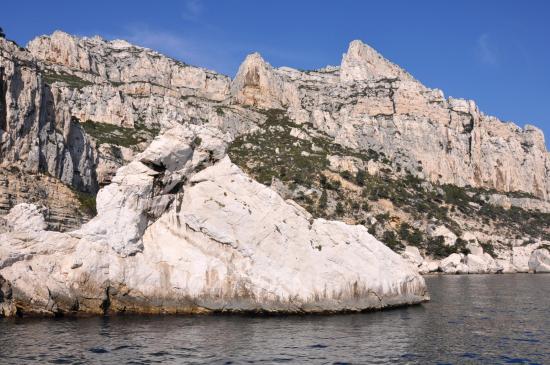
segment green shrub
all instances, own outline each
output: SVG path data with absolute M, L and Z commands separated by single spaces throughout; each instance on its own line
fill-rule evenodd
M 493 244 L 490 242 L 479 242 L 480 245 L 485 253 L 487 253 L 490 255 L 494 258 L 496 257 L 496 255 Z
M 412 232 L 409 237 L 408 241 L 411 245 L 419 247 L 423 244 L 424 240 L 424 238 L 423 233 L 419 230 L 415 228 L 413 228 Z
M 366 181 L 366 172 L 363 170 L 358 170 L 358 171 L 355 178 L 357 186 L 364 186 Z
M 454 252 L 451 246 L 445 246 L 444 236 L 438 236 L 434 238 L 430 238 L 427 240 L 426 251 L 427 254 L 435 258 L 439 258 L 439 259 L 447 257 Z
M 407 223 L 401 223 L 399 230 L 399 236 L 403 241 L 407 241 L 410 245 L 414 246 L 421 247 L 424 240 L 422 232 L 416 228 L 413 227 Z
M 338 215 L 343 215 L 345 211 L 344 208 L 343 204 L 340 202 L 338 202 L 336 206 L 335 213 Z
M 350 181 L 352 180 L 352 176 L 350 172 L 346 170 L 341 172 L 340 171 L 340 176 L 346 180 Z
M 458 238 L 453 246 L 449 246 L 445 245 L 444 236 L 436 236 L 438 237 L 428 239 L 426 249 L 427 254 L 436 258 L 445 258 L 454 253 L 470 254 L 470 251 L 466 247 L 467 242 L 465 240 Z
M 81 89 L 85 87 L 93 84 L 92 82 L 85 80 L 75 75 L 68 74 L 63 72 L 58 73 L 54 71 L 50 70 L 43 70 L 43 79 L 45 83 L 50 85 L 56 82 L 62 82 L 67 84 L 71 88 L 77 89 Z
M 327 193 L 325 189 L 323 189 L 322 192 L 321 196 L 319 200 L 318 206 L 320 210 L 325 210 L 327 207 L 327 199 L 328 201 Z
M 402 223 L 400 226 L 398 233 L 399 233 L 399 237 L 403 240 L 408 241 L 411 233 L 410 232 L 410 231 L 412 227 L 407 223 Z
M 385 231 L 382 238 L 382 242 L 385 244 L 394 251 L 399 251 L 403 250 L 404 246 L 398 239 L 394 231 Z
M 81 211 L 87 215 L 91 216 L 92 217 L 96 215 L 97 215 L 96 204 L 96 195 L 82 192 L 78 191 L 74 191 L 78 200 L 79 200 L 80 206 Z
M 467 243 L 467 242 L 461 238 L 457 238 L 457 239 L 454 246 L 453 246 L 455 254 L 456 253 L 461 253 L 465 255 L 466 255 L 471 253 L 469 249 L 466 247 Z
M 376 220 L 382 224 L 389 220 L 390 216 L 388 212 L 380 214 L 379 214 L 375 216 Z

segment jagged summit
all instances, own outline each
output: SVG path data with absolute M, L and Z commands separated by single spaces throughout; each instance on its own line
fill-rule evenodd
M 314 70 L 317 72 L 339 72 L 341 82 L 346 83 L 358 81 L 362 81 L 386 79 L 398 79 L 402 81 L 416 81 L 409 73 L 383 56 L 372 47 L 360 40 L 354 40 L 350 42 L 347 52 L 343 54 L 340 66 L 327 66 L 319 70 Z M 242 76 L 244 72 L 257 66 L 269 71 L 274 69 L 257 51 L 246 56 L 239 69 L 236 79 Z M 290 72 L 305 72 L 284 66 L 275 69 Z M 248 80 L 257 84 L 260 80 Z
M 271 108 L 279 108 L 286 104 L 283 90 L 284 86 L 282 80 L 274 75 L 275 72 L 273 67 L 263 59 L 259 53 L 256 52 L 248 55 L 240 66 L 238 71 L 231 85 L 231 93 L 236 103 L 255 106 Z
M 349 82 L 387 78 L 389 79 L 396 78 L 403 80 L 413 80 L 412 76 L 398 66 L 392 63 L 371 47 L 359 40 L 353 40 L 349 45 L 348 51 L 343 56 L 340 71 L 340 77 L 343 82 Z

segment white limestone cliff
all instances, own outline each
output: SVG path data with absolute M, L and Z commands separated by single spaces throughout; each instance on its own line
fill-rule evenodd
M 359 41 L 352 41 L 340 67 L 301 72 L 287 67 L 273 68 L 258 53 L 247 57 L 232 83 L 231 90 L 233 102 L 263 108 L 285 108 L 294 122 L 298 124 L 311 123 L 315 129 L 331 136 L 336 142 L 355 149 L 374 149 L 385 153 L 391 159 L 421 177 L 436 183 L 446 183 L 462 186 L 467 185 L 506 192 L 523 191 L 544 199 L 550 197 L 550 155 L 545 146 L 543 134 L 538 128 L 528 125 L 523 129 L 512 123 L 506 123 L 481 113 L 473 101 L 445 97 L 440 90 L 427 88 L 405 71 L 384 58 L 375 50 Z

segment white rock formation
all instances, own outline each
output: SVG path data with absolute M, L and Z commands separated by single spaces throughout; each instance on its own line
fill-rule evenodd
M 546 248 L 541 248 L 532 252 L 530 256 L 528 264 L 529 270 L 535 273 L 550 273 L 550 251 Z
M 39 241 L 45 244 L 55 236 L 70 246 L 88 240 L 129 260 L 145 253 L 147 233 L 181 202 L 181 186 L 190 187 L 193 173 L 221 160 L 228 133 L 233 137 L 261 129 L 268 112 L 256 109 L 284 108 L 293 124 L 290 135 L 306 142 L 321 135 L 356 152 L 373 149 L 404 171 L 434 182 L 494 189 L 500 192 L 527 192 L 534 196 L 493 194 L 485 198 L 493 205 L 550 213 L 550 157 L 541 131 L 532 126 L 520 127 L 483 114 L 473 101 L 445 97 L 440 90 L 427 88 L 406 72 L 360 41 L 352 41 L 339 67 L 329 67 L 313 71 L 301 71 L 286 67 L 274 68 L 258 54 L 247 56 L 234 80 L 209 70 L 184 64 L 147 49 L 119 40 L 107 41 L 98 37 L 80 38 L 61 32 L 31 40 L 26 50 L 5 39 L 0 39 L 0 169 L 13 168 L 26 174 L 45 173 L 59 184 L 49 183 L 45 194 L 30 184 L 16 184 L 17 175 L 0 176 L 0 207 L 4 213 L 23 195 L 36 202 L 35 195 L 46 195 L 51 200 L 76 202 L 75 196 L 58 187 L 63 183 L 80 191 L 95 192 L 100 185 L 112 183 L 98 195 L 99 217 L 69 236 L 48 233 Z M 475 237 L 464 235 L 470 255 L 438 261 L 427 258 L 420 262 L 417 254 L 410 249 L 405 254 L 421 272 L 528 272 L 532 253 L 540 244 L 517 247 L 490 260 Z M 90 136 L 79 122 L 89 120 L 123 128 L 120 140 L 135 132 L 166 130 L 182 123 L 196 124 L 185 131 L 174 128 L 115 176 L 115 171 L 145 148 L 151 139 L 124 147 Z M 372 176 L 392 166 L 371 159 L 364 161 L 356 157 L 328 155 L 329 168 L 335 171 L 367 170 Z M 32 207 L 14 209 L 12 217 L 21 216 L 23 220 L 9 220 L 18 232 L 43 229 L 44 225 Z M 448 246 L 454 246 L 456 235 L 438 222 L 429 230 L 432 237 L 443 236 Z M 54 206 L 55 202 L 48 206 L 50 212 L 64 222 L 71 211 Z M 497 230 L 491 224 L 473 228 L 489 235 Z M 217 133 L 198 125 L 207 125 L 224 132 Z M 195 137 L 205 134 L 200 145 Z M 302 151 L 301 156 L 310 156 L 310 152 Z M 325 152 L 317 146 L 314 152 Z
M 415 267 L 417 268 L 422 264 L 424 260 L 420 253 L 419 249 L 417 247 L 413 246 L 406 246 L 404 252 L 402 253 L 402 257 L 406 259 L 409 262 Z
M 464 263 L 468 268 L 468 273 L 474 274 L 489 273 L 493 273 L 502 272 L 503 268 L 499 265 L 496 262 L 489 254 L 485 253 L 480 255 L 472 254 L 468 254 L 465 258 Z
M 435 260 L 424 260 L 418 267 L 419 273 L 424 274 L 434 273 L 440 271 L 439 261 Z
M 440 262 L 440 267 L 441 271 L 447 274 L 461 274 L 468 273 L 468 266 L 463 263 L 464 258 L 463 254 L 454 253 L 449 256 Z
M 457 237 L 453 232 L 443 225 L 429 225 L 428 228 L 427 233 L 433 238 L 439 237 L 443 237 L 444 241 L 445 246 L 452 246 L 456 243 Z
M 22 203 L 12 208 L 9 213 L 5 218 L 7 222 L 8 229 L 12 231 L 20 231 L 24 232 L 29 231 L 42 231 L 47 229 L 47 225 L 44 218 L 43 209 L 38 208 L 36 205 L 32 204 Z
M 506 209 L 510 209 L 512 207 L 517 207 L 525 210 L 538 211 L 544 213 L 550 213 L 550 202 L 526 197 L 519 197 L 515 198 L 506 196 L 501 194 L 492 194 L 488 200 L 489 203 L 496 206 L 500 206 Z
M 79 312 L 94 313 L 117 312 L 160 313 L 224 311 L 273 311 L 292 312 L 353 311 L 422 302 L 428 298 L 424 281 L 404 260 L 370 235 L 364 227 L 313 218 L 293 201 L 284 201 L 277 193 L 247 176 L 224 155 L 224 136 L 219 131 L 192 125 L 188 128 L 177 127 L 159 138 L 129 165 L 119 170 L 112 184 L 101 191 L 98 200 L 98 216 L 80 230 L 69 233 L 41 231 L 14 231 L 0 235 L 0 278 L 3 290 L 0 297 L 4 315 L 16 312 L 46 314 Z M 17 211 L 31 212 L 35 216 L 35 208 L 19 207 L 7 218 L 18 217 Z
M 411 75 L 406 72 L 398 66 L 390 62 L 371 47 L 358 40 L 355 40 L 350 43 L 347 53 L 343 54 L 340 72 L 340 78 L 342 82 L 349 83 L 360 81 L 387 79 L 399 79 L 405 81 L 414 81 Z
M 530 244 L 530 245 L 515 247 L 512 248 L 511 259 L 510 261 L 512 265 L 512 270 L 516 272 L 529 272 L 529 261 L 532 253 L 538 248 L 538 244 Z

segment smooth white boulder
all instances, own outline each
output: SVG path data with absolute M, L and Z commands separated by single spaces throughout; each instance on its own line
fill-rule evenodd
M 449 274 L 453 274 L 468 273 L 468 266 L 463 263 L 464 258 L 464 254 L 453 253 L 446 258 L 440 261 L 440 268 L 443 273 Z
M 531 254 L 528 262 L 529 270 L 536 273 L 550 273 L 550 251 L 545 248 L 541 248 L 533 251 Z
M 418 248 L 419 247 L 411 246 L 406 246 L 405 249 L 401 255 L 401 256 L 415 267 L 416 267 L 420 266 L 423 262 L 424 260 Z
M 433 273 L 440 271 L 440 262 L 436 260 L 428 260 L 430 259 L 423 261 L 421 265 L 418 268 L 420 274 L 424 274 Z
M 488 272 L 488 266 L 486 260 L 482 257 L 476 255 L 470 254 L 468 254 L 465 259 L 465 263 L 468 267 L 468 273 L 484 273 Z
M 437 225 L 429 225 L 427 231 L 428 235 L 433 238 L 437 237 L 442 236 L 444 240 L 444 244 L 447 246 L 453 246 L 457 240 L 457 236 L 450 230 L 445 226 L 443 225 L 435 226 Z
M 531 245 L 513 247 L 512 250 L 511 262 L 515 271 L 518 272 L 529 272 L 529 262 L 532 252 L 539 246 L 536 244 L 529 244 Z
M 23 203 L 13 207 L 5 218 L 8 230 L 17 231 L 39 231 L 47 229 L 47 224 L 44 218 L 43 209 L 33 204 Z

